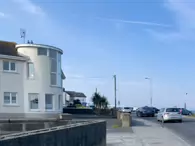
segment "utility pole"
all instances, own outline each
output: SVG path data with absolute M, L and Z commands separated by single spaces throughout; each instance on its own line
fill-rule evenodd
M 186 101 L 184 104 L 184 109 L 188 108 L 186 106 Z M 188 94 L 189 93 L 186 93 L 186 98 Z M 185 98 L 185 100 L 186 100 L 186 99 Z
M 95 92 L 97 93 L 97 87 Z
M 144 79 L 149 80 L 150 86 L 150 105 L 152 108 L 153 96 L 153 89 L 152 85 L 153 87 L 152 82 L 152 78 L 145 77 L 147 78 Z
M 116 91 L 116 75 L 112 76 L 114 77 L 114 91 L 115 103 L 115 110 L 117 106 Z

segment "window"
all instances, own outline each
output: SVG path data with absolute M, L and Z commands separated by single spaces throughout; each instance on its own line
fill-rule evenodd
M 37 48 L 37 54 L 39 55 L 43 55 L 47 56 L 47 49 L 45 48 Z
M 59 95 L 58 98 L 58 109 L 61 110 L 61 107 L 62 103 L 61 105 L 62 101 L 62 95 Z
M 168 108 L 167 107 L 166 112 L 179 112 L 179 108 Z
M 8 104 L 9 105 L 13 104 L 17 104 L 17 93 L 13 92 L 4 92 L 4 104 Z
M 55 50 L 50 49 L 49 52 L 49 57 L 55 59 L 57 59 L 57 51 Z
M 27 70 L 28 78 L 34 78 L 34 64 L 32 63 L 28 63 L 27 66 Z
M 51 71 L 50 69 L 51 73 L 51 77 L 50 82 L 51 80 L 51 85 L 57 85 L 57 64 L 56 55 L 55 55 L 57 52 L 53 50 L 50 50 L 50 54 L 51 60 L 50 59 Z
M 55 59 L 51 59 L 51 72 L 52 72 L 56 73 L 57 71 L 57 61 Z
M 45 97 L 45 109 L 48 110 L 52 110 L 54 108 L 53 105 L 53 95 L 51 94 L 46 94 Z
M 50 49 L 49 51 L 50 63 L 51 79 L 50 78 L 51 85 L 53 85 L 57 86 L 62 87 L 62 83 L 61 72 L 61 53 L 60 53 L 55 50 Z
M 14 71 L 12 72 L 16 71 L 16 63 L 15 62 L 7 61 L 3 61 L 3 70 L 6 71 Z
M 51 73 L 51 85 L 56 85 L 57 84 L 56 73 Z
M 30 110 L 35 110 L 39 109 L 39 94 L 34 93 L 30 93 L 28 94 L 29 100 L 29 104 Z
M 161 111 L 159 112 L 164 112 L 165 109 L 163 108 L 159 110 Z
M 60 87 L 62 87 L 62 77 L 61 64 L 61 53 L 58 53 L 58 57 L 57 68 L 57 85 Z

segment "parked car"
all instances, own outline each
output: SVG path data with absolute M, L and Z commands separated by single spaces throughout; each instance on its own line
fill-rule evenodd
M 184 108 L 180 108 L 180 113 L 183 115 L 191 115 L 194 114 L 190 111 Z
M 152 107 L 156 115 L 159 111 L 159 109 L 155 108 L 157 107 Z
M 162 108 L 157 115 L 157 120 L 160 121 L 164 122 L 169 121 L 175 121 L 182 122 L 182 116 L 180 112 L 180 109 L 178 108 Z
M 133 109 L 132 107 L 123 107 L 119 110 L 122 112 L 127 113 L 131 113 Z
M 155 116 L 155 112 L 153 108 L 145 106 L 145 107 L 138 108 L 136 111 L 136 115 L 139 117 L 147 116 L 154 117 Z
M 139 109 L 137 107 L 133 107 L 133 110 L 131 111 L 135 112 L 137 111 L 135 110 Z

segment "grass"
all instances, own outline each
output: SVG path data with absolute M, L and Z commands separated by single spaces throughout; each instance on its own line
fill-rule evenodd
M 195 117 L 195 114 L 191 114 L 193 115 L 189 115 L 188 117 Z
M 120 128 L 120 126 L 118 125 L 112 125 L 112 128 Z

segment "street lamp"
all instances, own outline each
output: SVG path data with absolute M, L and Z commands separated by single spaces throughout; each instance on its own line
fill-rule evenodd
M 144 79 L 149 80 L 150 86 L 150 104 L 152 108 L 152 104 L 153 98 L 152 100 L 153 96 L 152 83 L 152 79 L 147 77 Z
M 184 104 L 184 109 L 188 108 L 186 106 L 186 102 Z M 187 98 L 188 93 L 185 93 L 186 95 Z M 186 101 L 186 99 L 184 100 Z

